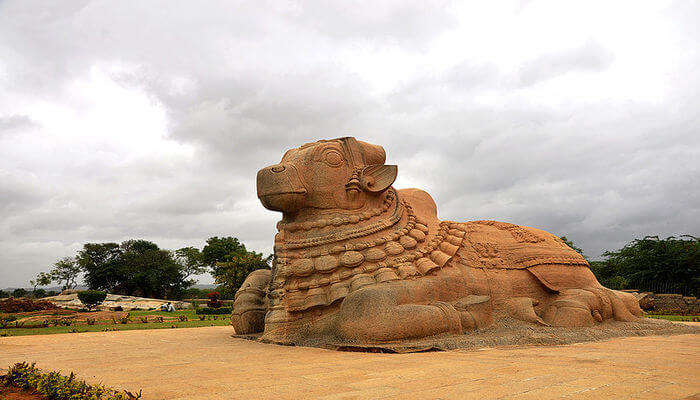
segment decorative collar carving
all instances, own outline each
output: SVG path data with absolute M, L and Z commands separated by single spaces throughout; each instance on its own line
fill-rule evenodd
M 391 188 L 392 211 L 389 217 L 354 230 L 344 230 L 341 235 L 327 235 L 311 239 L 302 244 L 299 240 L 293 242 L 281 241 L 276 245 L 275 275 L 271 287 L 272 308 L 282 311 L 283 318 L 293 318 L 288 313 L 331 304 L 342 299 L 352 292 L 370 284 L 402 279 L 412 279 L 429 274 L 445 265 L 459 249 L 465 235 L 465 225 L 449 222 L 441 222 L 437 230 L 430 232 L 427 221 L 420 221 L 415 214 L 411 205 L 401 200 Z

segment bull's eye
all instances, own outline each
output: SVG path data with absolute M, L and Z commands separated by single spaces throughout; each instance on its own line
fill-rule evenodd
M 341 165 L 343 162 L 343 158 L 341 154 L 337 151 L 335 150 L 332 150 L 325 152 L 323 159 L 327 164 L 333 167 L 337 167 Z

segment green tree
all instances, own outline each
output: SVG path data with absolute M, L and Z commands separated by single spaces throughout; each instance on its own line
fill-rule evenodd
M 232 254 L 243 254 L 247 251 L 244 245 L 237 240 L 239 239 L 232 237 L 226 237 L 220 238 L 215 236 L 208 239 L 201 253 L 202 262 L 212 268 L 219 262 L 225 262 L 230 258 Z
M 122 253 L 120 259 L 125 275 L 121 285 L 124 291 L 148 297 L 167 298 L 179 298 L 182 291 L 194 283 L 187 280 L 181 266 L 175 261 L 173 252 L 159 248 L 155 243 L 143 240 L 129 240 L 121 244 Z
M 37 293 L 37 287 L 40 286 L 45 286 L 49 285 L 52 281 L 52 277 L 50 273 L 40 272 L 34 280 L 30 280 L 30 284 L 33 286 L 33 297 L 38 298 Z M 45 290 L 44 293 L 45 295 Z
M 201 289 L 193 287 L 191 287 L 183 291 L 183 298 L 188 299 L 206 299 L 208 294 L 213 291 L 210 289 Z
M 262 253 L 250 252 L 247 251 L 243 253 L 233 253 L 226 257 L 226 261 L 216 263 L 212 271 L 215 281 L 218 285 L 223 298 L 232 298 L 250 273 L 257 269 L 270 269 L 269 263 L 272 257 L 271 255 L 264 259 Z
M 269 269 L 272 255 L 264 258 L 262 253 L 258 253 L 247 250 L 244 244 L 234 237 L 212 237 L 207 240 L 205 247 L 202 250 L 202 260 L 204 264 L 211 267 L 211 273 L 219 287 L 218 289 L 224 298 L 232 298 L 249 273 L 257 269 Z
M 658 292 L 677 293 L 696 296 L 700 295 L 700 240 L 694 236 L 685 235 L 678 237 L 672 236 L 662 240 L 657 236 L 649 236 L 642 239 L 635 239 L 617 251 L 606 251 L 603 255 L 604 260 L 591 262 L 591 269 L 602 284 L 612 288 L 633 288 L 638 290 Z
M 85 282 L 91 289 L 102 290 L 113 293 L 117 285 L 123 280 L 124 272 L 120 262 L 120 258 L 122 251 L 118 243 L 85 243 L 75 259 L 79 267 L 85 274 L 84 278 Z
M 26 290 L 22 288 L 17 288 L 12 291 L 12 297 L 16 298 L 25 297 L 26 297 L 27 293 L 28 293 L 27 290 Z
M 77 286 L 77 280 L 80 273 L 80 266 L 73 257 L 65 257 L 54 263 L 53 268 L 49 271 L 48 275 L 52 281 L 56 282 L 61 286 L 63 290 L 67 289 L 71 289 Z M 42 275 L 41 279 L 45 279 L 46 277 Z M 36 280 L 40 279 L 38 276 Z
M 203 256 L 199 249 L 192 247 L 185 247 L 179 249 L 174 252 L 176 262 L 180 265 L 183 273 L 186 279 L 194 275 L 204 274 L 207 270 L 207 266 L 203 260 Z
M 144 240 L 128 240 L 120 244 L 112 243 L 89 243 L 84 245 L 77 258 L 79 264 L 85 273 L 85 282 L 91 289 L 107 291 L 111 293 L 161 298 L 179 298 L 183 290 L 192 285 L 193 281 L 187 279 L 188 273 L 183 266 L 176 261 L 174 252 L 159 248 L 155 243 Z

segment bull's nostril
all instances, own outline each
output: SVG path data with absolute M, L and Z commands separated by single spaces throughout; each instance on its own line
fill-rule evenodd
M 285 166 L 276 166 L 271 168 L 272 172 L 279 173 L 284 171 L 285 170 Z

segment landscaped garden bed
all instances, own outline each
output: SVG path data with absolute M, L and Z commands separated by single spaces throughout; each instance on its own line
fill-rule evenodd
M 645 316 L 646 318 L 659 319 L 663 319 L 671 321 L 692 322 L 700 322 L 700 315 L 680 315 L 660 314 L 656 314 L 646 313 Z
M 8 373 L 0 378 L 0 398 L 10 400 L 131 400 L 140 398 L 142 393 L 134 394 L 126 391 L 122 392 L 99 385 L 91 385 L 77 379 L 73 373 L 67 376 L 57 372 L 43 372 L 34 366 L 23 362 L 17 363 L 9 368 Z
M 228 325 L 230 321 L 229 315 L 198 315 L 192 309 L 169 312 L 156 310 L 152 311 L 83 311 L 59 309 L 49 309 L 51 310 L 0 314 L 0 336 L 13 336 L 36 335 L 63 333 L 72 333 L 150 329 L 179 328 Z

